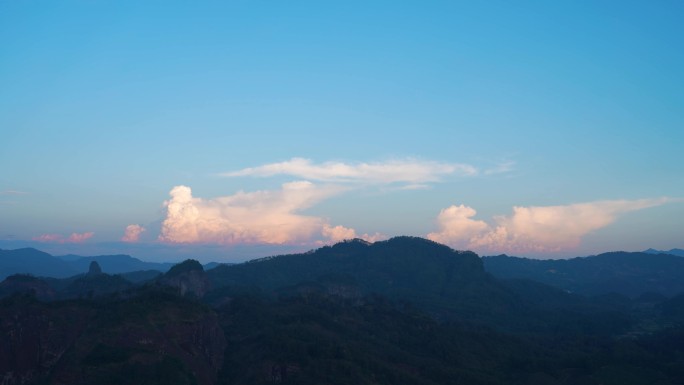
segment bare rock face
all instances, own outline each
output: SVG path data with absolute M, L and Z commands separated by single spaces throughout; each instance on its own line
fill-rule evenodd
M 198 261 L 190 259 L 172 267 L 159 281 L 160 283 L 177 288 L 182 297 L 190 295 L 200 299 L 210 290 L 210 284 L 202 266 Z

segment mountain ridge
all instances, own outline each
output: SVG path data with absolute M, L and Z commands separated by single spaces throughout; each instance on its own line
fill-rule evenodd
M 499 278 L 508 279 L 529 279 L 572 292 L 587 295 L 602 295 L 614 292 L 631 297 L 635 297 L 648 292 L 653 292 L 668 296 L 673 296 L 684 292 L 684 258 L 669 254 L 655 254 L 640 252 L 618 252 L 604 253 L 592 256 L 558 260 L 541 260 L 503 255 L 482 257 L 483 263 L 488 272 Z
M 684 365 L 684 294 L 670 298 L 650 293 L 634 299 L 618 295 L 586 297 L 528 279 L 499 279 L 485 270 L 486 260 L 471 252 L 457 250 L 417 237 L 399 237 L 373 244 L 353 240 L 299 254 L 271 257 L 206 271 L 200 263 L 191 259 L 175 265 L 166 273 L 139 285 L 127 284 L 121 276 L 101 272 L 96 261 L 78 276 L 62 279 L 13 276 L 0 283 L 0 321 L 0 372 L 14 375 L 3 380 L 9 385 L 72 384 L 267 384 L 369 384 L 426 385 L 460 383 L 489 385 L 572 384 L 679 383 Z M 604 257 L 609 260 L 619 259 L 619 252 Z
M 655 254 L 666 254 L 675 255 L 680 257 L 684 257 L 684 249 L 675 248 L 668 250 L 659 250 L 651 248 L 648 249 L 643 251 L 644 253 Z
M 15 249 L 0 249 L 0 280 L 15 274 L 30 274 L 36 276 L 56 278 L 67 278 L 81 273 L 87 270 L 89 265 L 94 261 L 98 263 L 104 272 L 111 274 L 124 274 L 145 271 L 157 271 L 162 274 L 172 268 L 176 264 L 171 262 L 152 262 L 144 261 L 126 254 L 119 254 L 91 256 L 80 256 L 72 254 L 59 256 L 55 256 L 48 253 L 31 247 Z M 204 265 L 208 269 L 227 264 L 214 262 L 210 262 Z

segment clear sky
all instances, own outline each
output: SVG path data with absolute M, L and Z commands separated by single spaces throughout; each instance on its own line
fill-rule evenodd
M 375 240 L 397 235 L 416 235 L 484 254 L 504 253 L 542 258 L 585 255 L 612 250 L 666 249 L 684 246 L 684 4 L 678 1 L 410 2 L 386 1 L 233 1 L 199 2 L 153 1 L 0 1 L 0 248 L 31 246 L 57 253 L 93 254 L 126 252 L 145 260 L 194 258 L 233 261 L 283 252 L 306 250 L 352 236 Z

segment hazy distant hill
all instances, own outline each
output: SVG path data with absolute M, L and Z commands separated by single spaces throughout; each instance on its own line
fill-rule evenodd
M 655 254 L 667 254 L 674 255 L 682 257 L 684 257 L 684 249 L 680 249 L 676 248 L 665 251 L 666 250 L 658 250 L 650 248 L 646 250 L 645 249 L 644 253 Z
M 37 276 L 46 276 L 59 278 L 63 278 L 74 275 L 87 270 L 87 264 L 85 269 L 79 269 L 68 262 L 55 257 L 47 253 L 31 248 L 25 248 L 13 250 L 0 250 L 0 279 L 4 279 L 8 276 L 15 274 L 29 274 Z
M 92 261 L 97 261 L 102 267 L 103 271 L 114 274 L 124 273 L 147 270 L 154 270 L 163 273 L 169 270 L 176 263 L 166 262 L 147 262 L 124 254 L 112 255 L 88 256 L 81 256 L 70 254 L 55 257 L 68 261 L 78 268 L 80 271 L 87 267 Z M 203 265 L 205 270 L 209 270 L 221 265 L 231 265 L 232 263 L 209 262 Z
M 100 256 L 92 256 L 79 258 L 70 262 L 78 271 L 86 271 L 92 261 L 97 261 L 102 268 L 103 271 L 110 274 L 116 274 L 146 270 L 156 270 L 162 272 L 168 271 L 174 264 L 172 263 L 165 263 L 145 262 L 128 255 L 102 255 Z
M 203 265 L 204 270 L 209 270 L 217 267 L 223 265 L 231 265 L 234 263 L 224 263 L 214 262 L 210 262 Z
M 94 261 L 98 262 L 104 272 L 111 274 L 117 274 L 152 270 L 160 272 L 166 272 L 175 264 L 165 263 L 145 262 L 127 255 L 108 255 L 84 257 L 72 255 L 56 257 L 44 252 L 31 248 L 12 250 L 0 250 L 0 280 L 14 274 L 30 274 L 36 276 L 59 278 L 65 278 L 88 271 L 89 264 Z
M 673 296 L 684 292 L 684 258 L 666 254 L 660 254 L 620 252 L 611 252 L 595 256 L 576 258 L 565 260 L 539 260 L 507 256 L 505 255 L 486 257 L 482 259 L 486 270 L 495 276 L 501 278 L 531 279 L 572 292 L 588 295 L 598 295 L 614 293 L 635 297 L 648 292 L 659 293 L 666 296 Z

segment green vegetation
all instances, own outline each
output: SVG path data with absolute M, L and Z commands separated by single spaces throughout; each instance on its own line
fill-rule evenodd
M 200 272 L 204 270 L 202 265 L 196 260 L 189 259 L 173 266 L 165 275 L 168 277 L 174 277 L 187 272 L 194 271 L 200 271 Z
M 270 258 L 240 265 L 220 266 L 205 273 L 197 261 L 188 260 L 143 286 L 133 286 L 121 277 L 104 274 L 82 275 L 63 280 L 46 280 L 18 275 L 1 284 L 8 296 L 0 301 L 0 373 L 12 373 L 31 379 L 28 384 L 348 384 L 589 384 L 681 384 L 684 379 L 684 294 L 669 298 L 661 294 L 643 293 L 633 298 L 615 294 L 587 298 L 536 282 L 522 279 L 500 280 L 485 273 L 481 260 L 474 254 L 456 252 L 444 246 L 418 238 L 402 237 L 370 245 L 362 241 L 347 242 L 308 253 Z M 203 296 L 183 295 L 182 288 L 208 289 L 208 280 L 214 285 Z M 61 300 L 50 299 L 47 294 L 59 295 Z

